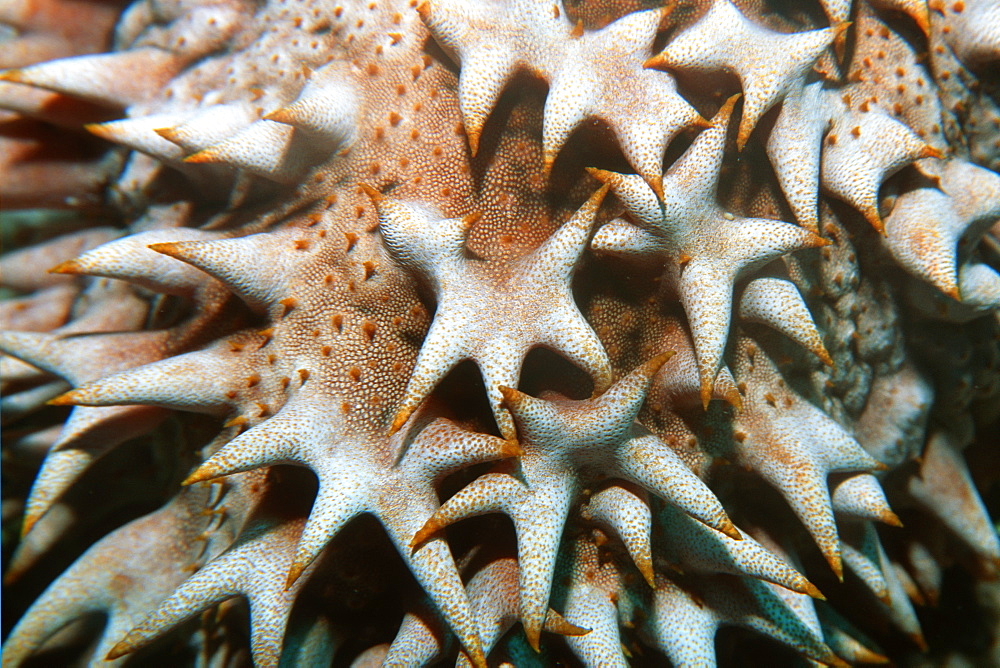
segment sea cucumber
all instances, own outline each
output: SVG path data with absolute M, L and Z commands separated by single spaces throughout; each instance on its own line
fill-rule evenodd
M 140 0 L 133 3 L 18 0 L 0 8 L 0 170 L 6 253 L 1 260 L 5 606 L 3 665 L 428 665 L 638 665 L 791 664 L 797 655 L 825 665 L 933 660 L 997 661 L 995 594 L 1000 546 L 985 500 L 1000 468 L 995 439 L 1000 406 L 1000 2 L 698 0 L 661 5 L 643 0 Z M 971 640 L 939 630 L 955 588 L 964 588 Z M 732 625 L 752 634 L 715 634 Z

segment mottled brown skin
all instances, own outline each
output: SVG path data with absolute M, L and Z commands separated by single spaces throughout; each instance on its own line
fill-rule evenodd
M 329 411 L 342 417 L 379 464 L 389 471 L 402 454 L 388 434 L 436 308 L 433 294 L 416 274 L 396 263 L 385 250 L 371 193 L 433 207 L 441 219 L 468 217 L 466 252 L 499 279 L 553 234 L 599 186 L 584 166 L 629 171 L 606 127 L 596 120 L 577 131 L 548 177 L 543 170 L 541 132 L 545 84 L 524 73 L 505 89 L 472 157 L 457 103 L 459 62 L 443 52 L 420 18 L 416 0 L 395 12 L 373 2 L 340 12 L 290 5 L 270 24 L 224 34 L 233 52 L 289 48 L 232 69 L 211 61 L 200 62 L 133 110 L 136 116 L 223 90 L 258 96 L 261 111 L 290 102 L 311 72 L 334 58 L 348 64 L 347 78 L 361 99 L 353 143 L 326 155 L 321 144 L 296 184 L 233 177 L 225 167 L 180 164 L 184 177 L 149 160 L 145 181 L 123 179 L 116 185 L 120 209 L 196 199 L 186 178 L 199 183 L 213 201 L 144 219 L 138 227 L 203 224 L 234 238 L 253 232 L 280 232 L 268 256 L 294 259 L 289 293 L 262 313 L 238 304 L 220 289 L 183 304 L 178 314 L 127 325 L 132 330 L 163 324 L 175 333 L 163 348 L 144 351 L 151 361 L 222 340 L 241 371 L 231 382 L 227 421 L 213 441 L 202 423 L 189 422 L 171 452 L 207 459 L 235 437 L 275 416 L 305 382 L 320 386 Z M 616 379 L 667 349 L 678 354 L 653 384 L 638 420 L 668 444 L 741 515 L 767 523 L 771 491 L 743 505 L 740 486 L 750 476 L 725 465 L 746 437 L 769 443 L 767 411 L 810 401 L 847 426 L 865 409 L 872 380 L 897 371 L 904 339 L 922 349 L 932 347 L 900 323 L 892 286 L 901 278 L 872 247 L 878 242 L 858 212 L 822 203 L 822 233 L 833 245 L 774 262 L 760 272 L 795 279 L 816 316 L 836 365 L 830 370 L 760 325 L 734 326 L 731 341 L 768 351 L 781 373 L 757 370 L 754 404 L 741 413 L 749 388 L 728 375 L 719 375 L 707 418 L 701 403 L 695 361 L 682 307 L 660 287 L 661 261 L 622 262 L 586 252 L 574 285 L 576 302 L 608 353 Z M 256 520 L 278 525 L 285 548 L 272 559 L 259 555 L 269 574 L 282 577 L 313 495 L 310 476 L 286 466 L 233 475 L 219 488 L 200 483 L 182 491 L 168 512 L 139 521 L 177 539 L 149 559 L 165 598 L 188 573 L 199 571 Z M 305 607 L 319 626 L 332 618 L 361 633 L 348 649 L 356 655 L 390 639 L 400 616 L 424 595 L 373 524 L 364 519 L 344 529 L 303 579 Z M 817 67 L 829 81 L 841 79 L 835 60 L 851 59 L 843 80 L 855 83 L 852 108 L 873 97 L 934 147 L 952 141 L 937 123 L 937 98 L 915 70 L 922 56 L 881 18 L 862 6 L 845 53 L 825 56 Z M 120 167 L 112 154 L 97 168 L 74 155 L 74 163 L 21 165 L 4 188 L 5 206 L 66 206 L 65 195 L 90 194 L 71 206 L 93 205 Z M 742 156 L 729 146 L 719 203 L 729 212 L 778 220 L 793 220 L 759 146 L 769 120 L 765 117 Z M 12 66 L 101 49 L 117 11 L 111 4 L 88 10 L 89 23 L 66 19 L 59 3 L 43 3 L 30 26 L 50 39 L 23 43 Z M 613 605 L 624 595 L 645 596 L 645 586 L 618 543 L 573 515 L 566 534 L 580 546 L 572 575 L 603 590 Z M 946 396 L 935 407 L 941 416 L 994 415 L 996 353 L 985 325 L 954 362 L 964 370 L 942 383 Z M 478 375 L 461 366 L 447 376 L 409 427 L 415 434 L 435 415 L 451 415 L 474 432 L 497 433 Z M 580 400 L 589 396 L 593 380 L 564 360 L 545 352 L 528 359 L 521 386 L 535 395 L 553 389 Z M 448 537 L 462 569 L 479 543 L 502 552 L 514 544 L 503 521 L 477 520 L 454 528 Z M 163 23 L 138 39 L 198 56 L 169 18 L 141 5 L 119 29 L 119 41 L 127 46 L 150 21 Z M 564 11 L 590 31 L 650 5 L 643 0 L 568 3 Z M 27 298 L 0 313 L 14 312 L 18 329 L 48 331 L 73 320 L 65 300 L 44 308 Z M 744 13 L 776 30 L 795 31 L 826 25 L 818 7 L 778 15 L 750 0 L 736 3 Z M 816 571 L 819 553 L 784 506 L 774 523 Z M 733 81 L 712 77 L 690 88 L 703 115 L 719 107 Z M 7 124 L 10 161 L 24 163 L 35 147 L 54 145 L 32 125 L 21 139 Z M 236 661 L 249 659 L 231 628 L 218 628 L 208 614 L 197 625 Z M 113 571 L 109 592 L 125 596 L 140 575 L 103 558 L 89 567 Z M 663 40 L 699 18 L 706 3 L 678 6 Z M 78 256 L 82 248 L 49 248 L 33 261 L 44 268 Z M 977 510 L 952 469 L 938 481 L 974 514 Z M 57 512 L 49 512 L 24 541 L 60 536 Z M 52 276 L 5 282 L 23 293 L 52 287 Z M 440 489 L 443 499 L 487 468 L 459 473 Z M 214 616 L 235 627 L 247 624 L 225 603 Z M 799 465 L 795 457 L 777 445 L 770 450 L 774 464 Z M 608 200 L 594 228 L 622 212 L 618 201 Z M 744 596 L 719 575 L 709 591 Z M 101 641 L 105 653 L 140 619 Z M 687 136 L 668 149 L 667 164 L 685 149 Z M 698 579 L 677 577 L 697 600 Z M 517 461 L 505 460 L 491 471 L 515 471 Z M 931 550 L 944 563 L 948 547 L 935 542 Z M 383 499 L 386 505 L 406 508 L 408 497 Z M 994 365 L 976 377 L 973 358 Z M 640 633 L 622 639 L 638 653 Z M 657 560 L 658 578 L 677 575 Z M 32 573 L 22 557 L 14 576 Z M 870 255 L 860 269 L 854 247 Z M 447 656 L 447 630 L 436 628 Z M 72 278 L 74 290 L 90 279 Z

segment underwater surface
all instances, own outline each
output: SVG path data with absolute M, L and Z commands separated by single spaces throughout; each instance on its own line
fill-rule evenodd
M 9 0 L 0 7 L 0 408 L 3 427 L 3 666 L 119 665 L 164 666 L 501 666 L 1000 665 L 1000 545 L 994 520 L 1000 510 L 1000 12 L 998 0 L 688 0 L 480 0 Z

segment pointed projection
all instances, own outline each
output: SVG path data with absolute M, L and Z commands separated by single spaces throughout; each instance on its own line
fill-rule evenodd
M 750 281 L 744 289 L 740 298 L 738 312 L 741 320 L 763 324 L 777 330 L 817 356 L 823 363 L 829 366 L 833 364 L 810 313 L 798 289 L 791 281 L 774 278 L 759 278 Z
M 514 439 L 514 427 L 509 412 L 502 407 L 501 386 L 516 387 L 525 355 L 535 346 L 545 346 L 561 354 L 593 376 L 596 392 L 607 388 L 612 377 L 606 352 L 576 306 L 571 289 L 572 274 L 586 245 L 593 220 L 608 188 L 602 188 L 540 247 L 517 262 L 505 276 L 489 274 L 481 261 L 469 258 L 463 253 L 466 230 L 472 219 L 440 219 L 427 209 L 391 200 L 368 188 L 368 192 L 378 210 L 383 242 L 394 260 L 428 279 L 438 302 L 434 320 L 424 341 L 392 429 L 397 431 L 437 384 L 460 360 L 473 359 L 481 369 L 495 418 L 505 438 Z M 484 303 L 490 306 L 485 318 L 482 312 Z
M 358 95 L 346 81 L 347 75 L 341 63 L 335 62 L 314 72 L 296 99 L 288 105 L 265 116 L 265 119 L 293 126 L 311 133 L 321 140 L 325 139 L 337 145 L 350 145 L 356 137 L 359 108 Z
M 790 390 L 772 361 L 750 339 L 741 339 L 738 344 L 737 380 L 748 387 L 742 411 L 734 417 L 733 453 L 736 461 L 754 471 L 779 491 L 808 530 L 836 575 L 842 579 L 840 544 L 827 477 L 833 472 L 870 472 L 882 467 L 837 423 L 823 412 Z
M 107 659 L 113 660 L 148 644 L 172 628 L 217 604 L 236 596 L 243 596 L 249 601 L 251 622 L 251 649 L 254 665 L 261 668 L 278 668 L 285 632 L 293 605 L 304 580 L 297 586 L 285 587 L 285 573 L 295 543 L 302 528 L 301 520 L 281 524 L 261 523 L 246 530 L 234 546 L 201 569 L 178 587 L 153 613 L 133 629 L 108 652 Z
M 774 169 L 785 197 L 800 224 L 814 233 L 819 233 L 818 205 L 822 143 L 822 137 L 830 121 L 827 96 L 820 81 L 806 85 L 799 83 L 792 86 L 785 97 L 766 144 L 767 155 Z
M 896 260 L 911 274 L 928 282 L 955 300 L 963 300 L 967 297 L 959 289 L 959 281 L 967 288 L 974 305 L 989 305 L 997 282 L 991 268 L 971 262 L 962 265 L 959 255 L 960 241 L 973 247 L 1000 217 L 1000 175 L 962 160 L 953 159 L 944 163 L 922 162 L 940 182 L 940 189 L 928 186 L 914 189 L 900 195 L 886 221 L 886 237 L 884 242 Z
M 144 47 L 131 50 L 104 54 L 79 56 L 52 61 L 19 69 L 11 69 L 0 72 L 0 80 L 25 84 L 62 93 L 111 107 L 126 107 L 144 102 L 161 89 L 183 66 L 184 60 L 171 52 L 153 47 Z
M 377 516 L 410 569 L 477 667 L 485 662 L 466 594 L 445 539 L 433 536 L 419 552 L 410 550 L 411 537 L 431 518 L 439 503 L 434 485 L 448 473 L 466 466 L 516 455 L 520 450 L 513 444 L 491 436 L 466 431 L 442 418 L 421 429 L 396 467 L 379 456 L 380 448 L 353 431 L 343 419 L 334 419 L 328 408 L 330 401 L 319 385 L 309 380 L 279 413 L 230 441 L 187 478 L 186 485 L 280 463 L 306 466 L 315 472 L 320 485 L 312 509 L 287 565 L 284 581 L 290 586 L 299 581 L 326 545 L 351 519 L 366 513 Z M 393 440 L 394 447 L 401 447 L 403 433 Z M 397 503 L 401 495 L 408 500 L 406 504 Z
M 716 576 L 699 583 L 698 591 L 691 591 L 666 578 L 659 578 L 653 601 L 650 625 L 654 641 L 676 666 L 716 666 L 715 635 L 721 626 L 740 626 L 774 639 L 825 665 L 847 668 L 847 664 L 826 645 L 821 635 L 804 622 L 793 608 L 767 584 L 750 578 L 733 579 Z
M 745 100 L 737 137 L 738 148 L 742 150 L 755 126 L 764 113 L 788 94 L 804 77 L 821 54 L 832 42 L 842 27 L 787 34 L 772 31 L 749 20 L 728 0 L 715 0 L 706 14 L 696 23 L 669 42 L 662 52 L 648 61 L 645 66 L 664 69 L 687 70 L 696 72 L 725 71 L 739 76 L 743 89 Z
M 206 544 L 198 538 L 212 520 L 209 514 L 191 514 L 189 505 L 197 505 L 199 513 L 205 506 L 204 491 L 188 490 L 157 511 L 118 528 L 93 545 L 47 588 L 24 615 L 5 640 L 2 660 L 10 665 L 21 665 L 48 640 L 69 624 L 94 613 L 106 615 L 107 620 L 94 648 L 95 661 L 101 660 L 124 634 L 140 622 L 184 580 L 185 572 L 176 564 L 194 560 Z M 141 583 L 141 586 L 125 586 L 121 583 Z
M 149 116 L 132 118 L 97 124 L 89 124 L 85 126 L 88 131 L 101 138 L 124 147 L 144 153 L 165 162 L 178 162 L 183 158 L 184 152 L 179 146 L 165 139 L 157 133 L 155 129 L 180 122 L 187 114 L 156 114 Z
M 876 230 L 884 235 L 884 225 L 878 209 L 878 192 L 883 181 L 901 168 L 920 158 L 939 157 L 940 153 L 921 140 L 912 130 L 872 104 L 867 111 L 853 111 L 848 109 L 832 116 L 833 124 L 824 142 L 821 181 L 824 189 L 834 196 L 847 202 L 859 210 Z
M 790 590 L 817 598 L 822 598 L 821 593 L 803 576 L 788 565 L 785 561 L 745 534 L 738 540 L 698 521 L 675 506 L 665 504 L 654 520 L 647 501 L 633 491 L 613 484 L 594 495 L 582 513 L 584 517 L 606 525 L 621 538 L 650 587 L 656 587 L 650 548 L 651 527 L 654 521 L 660 525 L 664 539 L 664 550 L 658 554 L 672 565 L 686 573 L 746 575 L 777 584 Z
M 165 124 L 154 130 L 162 137 L 179 146 L 189 153 L 195 153 L 220 143 L 236 135 L 258 119 L 256 112 L 249 104 L 242 102 L 211 105 L 195 112 L 182 122 L 177 124 Z
M 419 551 L 422 542 L 444 527 L 468 517 L 500 511 L 512 517 L 518 536 L 518 561 L 520 565 L 520 614 L 530 644 L 537 649 L 550 593 L 558 548 L 570 509 L 579 498 L 588 481 L 580 478 L 579 470 L 599 471 L 637 484 L 713 528 L 738 540 L 740 536 L 713 494 L 667 445 L 634 423 L 652 379 L 670 355 L 664 353 L 641 366 L 598 398 L 582 401 L 537 399 L 508 388 L 502 388 L 504 401 L 517 423 L 519 442 L 525 453 L 520 456 L 521 472 L 518 477 L 505 473 L 491 473 L 481 476 L 448 500 L 428 521 L 412 542 Z
M 646 254 L 657 248 L 666 265 L 666 277 L 679 295 L 688 318 L 697 357 L 703 405 L 707 407 L 722 360 L 730 325 L 734 282 L 755 268 L 794 250 L 825 245 L 826 241 L 805 229 L 779 221 L 738 217 L 722 210 L 717 201 L 717 189 L 728 124 L 735 100 L 731 98 L 713 119 L 711 127 L 700 134 L 685 154 L 664 174 L 662 208 L 658 197 L 639 177 L 594 170 L 593 174 L 608 183 L 641 229 L 630 234 L 623 227 L 624 223 L 612 223 L 600 229 L 592 241 L 593 250 L 621 254 Z
M 633 12 L 599 30 L 587 32 L 572 23 L 559 6 L 525 0 L 507 0 L 495 3 L 466 4 L 451 0 L 428 0 L 417 7 L 434 36 L 460 60 L 459 102 L 473 155 L 477 153 L 482 129 L 506 85 L 518 69 L 530 70 L 551 84 L 543 118 L 543 156 L 548 169 L 573 131 L 589 118 L 603 119 L 616 135 L 626 159 L 655 191 L 659 193 L 660 167 L 667 144 L 683 128 L 704 123 L 700 116 L 677 92 L 673 79 L 668 74 L 643 69 L 654 39 L 670 9 Z

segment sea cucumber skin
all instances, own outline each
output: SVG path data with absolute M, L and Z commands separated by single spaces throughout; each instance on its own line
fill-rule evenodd
M 930 625 L 955 576 L 988 599 L 1000 557 L 989 501 L 1000 463 L 991 435 L 1000 416 L 1000 96 L 993 71 L 1000 60 L 1000 10 L 995 0 L 950 3 L 870 0 L 777 6 L 720 0 L 664 7 L 626 1 L 428 0 L 78 3 L 29 0 L 1 10 L 0 195 L 9 249 L 0 260 L 0 389 L 3 393 L 5 599 L 13 601 L 3 644 L 3 667 L 39 661 L 189 665 L 703 665 L 807 659 L 826 665 L 989 657 Z M 996 638 L 989 608 L 967 601 L 984 646 Z M 717 630 L 735 625 L 778 642 L 766 647 Z

